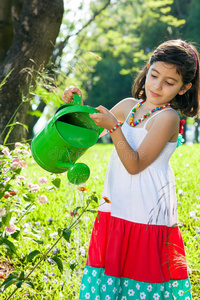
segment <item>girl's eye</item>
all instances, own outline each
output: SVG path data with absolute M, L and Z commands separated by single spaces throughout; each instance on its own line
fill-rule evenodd
M 152 74 L 150 75 L 154 78 L 156 78 L 156 75 Z
M 168 85 L 173 86 L 173 84 L 168 82 L 166 82 Z

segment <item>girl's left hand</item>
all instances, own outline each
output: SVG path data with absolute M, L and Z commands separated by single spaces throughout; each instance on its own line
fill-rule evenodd
M 76 87 L 72 86 L 68 86 L 70 87 L 67 87 L 64 91 L 62 95 L 62 99 L 65 103 L 69 103 L 74 101 L 74 95 L 72 94 L 76 94 L 80 96 L 81 96 L 81 104 L 83 104 L 82 101 L 82 93 L 80 89 Z
M 90 118 L 94 120 L 95 124 L 98 126 L 109 130 L 113 128 L 117 123 L 118 122 L 114 115 L 106 108 L 104 106 L 100 106 L 96 108 L 99 112 L 100 113 L 97 113 L 89 114 Z

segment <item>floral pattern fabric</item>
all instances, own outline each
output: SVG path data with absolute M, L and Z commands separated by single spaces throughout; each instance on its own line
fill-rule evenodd
M 160 283 L 149 283 L 137 281 L 131 279 L 125 278 L 121 278 L 105 275 L 103 268 L 97 268 L 91 267 L 86 265 L 83 274 L 82 283 L 81 283 L 79 300 L 83 300 L 87 299 L 94 300 L 139 300 L 143 299 L 148 300 L 192 300 L 191 285 L 189 279 L 181 280 L 172 280 L 168 282 Z

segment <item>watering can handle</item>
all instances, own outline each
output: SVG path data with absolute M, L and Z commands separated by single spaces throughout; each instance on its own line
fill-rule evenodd
M 75 105 L 80 105 L 81 103 L 81 96 L 76 94 L 72 94 L 74 95 L 74 101 L 72 103 Z
M 66 103 L 60 106 L 60 107 L 56 112 L 53 117 L 53 121 L 51 125 L 52 126 L 54 125 L 58 118 L 62 116 L 62 115 L 66 113 L 65 111 L 60 110 L 60 108 L 67 107 L 73 107 L 75 105 L 80 105 L 81 103 L 81 96 L 77 95 L 78 94 L 73 94 L 74 96 L 74 100 L 72 102 L 68 103 Z

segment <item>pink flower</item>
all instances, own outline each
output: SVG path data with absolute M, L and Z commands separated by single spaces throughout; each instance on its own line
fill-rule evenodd
M 12 167 L 13 169 L 19 167 L 20 166 L 18 162 L 14 162 L 13 164 L 12 162 Z
M 16 154 L 20 154 L 21 153 L 21 149 L 15 149 L 14 152 Z
M 0 217 L 6 214 L 6 209 L 4 208 L 0 208 Z
M 2 151 L 4 155 L 9 156 L 10 156 L 10 153 L 8 149 L 6 148 L 5 147 Z
M 20 165 L 22 168 L 26 168 L 27 166 L 27 162 L 25 161 L 20 161 Z
M 23 147 L 23 144 L 19 142 L 16 142 L 15 145 L 15 147 Z
M 40 189 L 39 185 L 30 183 L 28 184 L 29 188 L 33 191 L 37 191 L 36 192 L 40 190 Z
M 10 227 L 6 227 L 6 232 L 9 234 L 13 234 L 17 229 L 17 228 L 14 224 L 10 224 Z
M 47 182 L 47 178 L 45 177 L 40 177 L 38 180 L 39 184 L 46 184 Z
M 12 168 L 16 168 L 20 166 L 19 160 L 20 159 L 16 158 L 12 160 Z
M 39 203 L 44 204 L 48 202 L 48 198 L 44 195 L 40 195 L 38 198 Z
M 23 150 L 25 155 L 27 156 L 31 156 L 32 154 L 30 150 L 27 150 L 25 149 Z
M 17 179 L 20 180 L 25 180 L 25 177 L 23 176 L 18 176 Z
M 12 163 L 17 162 L 19 162 L 19 159 L 18 158 L 14 158 L 12 161 Z

